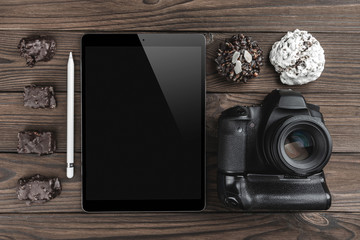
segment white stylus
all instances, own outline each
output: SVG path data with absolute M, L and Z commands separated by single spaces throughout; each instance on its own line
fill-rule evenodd
M 68 61 L 67 70 L 67 169 L 66 174 L 68 178 L 72 178 L 74 175 L 74 63 L 72 55 L 72 52 L 70 52 Z

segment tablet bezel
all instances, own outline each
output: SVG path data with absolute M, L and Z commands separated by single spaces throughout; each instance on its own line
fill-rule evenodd
M 201 129 L 201 154 L 202 152 L 201 161 L 201 199 L 185 199 L 163 200 L 86 200 L 86 170 L 86 154 L 84 150 L 86 147 L 86 138 L 85 125 L 86 119 L 82 117 L 81 132 L 82 136 L 81 141 L 82 152 L 81 156 L 82 166 L 82 209 L 87 212 L 95 212 L 140 211 L 200 211 L 204 209 L 206 204 L 205 197 L 206 193 L 205 178 L 206 174 L 205 163 L 206 156 L 205 149 L 205 88 L 205 72 L 206 50 L 206 42 L 205 37 L 201 34 L 86 34 L 82 36 L 81 45 L 81 102 L 81 111 L 83 116 L 85 116 L 86 95 L 83 93 L 86 85 L 85 78 L 85 57 L 86 55 L 85 48 L 89 46 L 174 46 L 192 46 L 201 47 L 201 120 L 202 124 Z

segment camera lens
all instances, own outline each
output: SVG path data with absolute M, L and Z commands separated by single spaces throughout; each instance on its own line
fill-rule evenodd
M 310 157 L 313 151 L 314 147 L 314 141 L 311 135 L 308 131 L 300 130 L 296 130 L 292 132 L 286 137 L 284 146 L 285 152 L 289 158 L 298 161 L 304 160 Z
M 265 143 L 265 149 L 267 157 L 271 164 L 275 166 L 280 171 L 287 174 L 304 176 L 320 172 L 329 160 L 332 149 L 332 141 L 329 133 L 324 124 L 313 116 L 294 116 L 280 120 L 268 133 Z

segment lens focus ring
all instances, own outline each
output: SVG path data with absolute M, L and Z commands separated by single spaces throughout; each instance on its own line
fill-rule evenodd
M 265 142 L 266 148 L 268 148 L 267 156 L 272 164 L 281 171 L 288 174 L 303 175 L 309 175 L 321 171 L 328 161 L 330 157 L 332 149 L 332 141 L 329 133 L 324 124 L 316 118 L 309 116 L 294 116 L 283 120 L 278 123 L 277 127 L 273 128 L 272 132 L 268 133 L 270 137 L 269 141 Z

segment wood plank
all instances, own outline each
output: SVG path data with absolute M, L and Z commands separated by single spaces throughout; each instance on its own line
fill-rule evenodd
M 7 212 L 15 212 L 19 213 L 28 212 L 81 212 L 81 161 L 80 154 L 75 154 L 75 173 L 74 178 L 70 179 L 66 177 L 66 153 L 57 153 L 46 156 L 40 156 L 32 154 L 0 154 L 0 160 L 1 164 L 0 169 L 0 213 Z M 35 204 L 31 206 L 27 206 L 24 201 L 19 201 L 16 196 L 16 188 L 18 179 L 24 177 L 35 175 L 35 174 L 39 174 L 50 177 L 59 177 L 63 188 L 61 195 L 54 199 L 44 204 Z
M 72 50 L 75 66 L 75 90 L 80 91 L 80 39 L 84 32 L 63 32 L 59 31 L 55 32 L 27 31 L 0 31 L 0 40 L 2 43 L 0 47 L 0 80 L 1 84 L 0 91 L 23 91 L 24 86 L 31 84 L 35 84 L 50 85 L 54 86 L 56 92 L 62 91 L 66 91 L 67 71 L 67 64 L 69 53 Z M 39 62 L 32 68 L 27 67 L 26 64 L 25 58 L 21 57 L 18 49 L 17 48 L 19 41 L 24 37 L 33 35 L 49 35 L 55 38 L 57 42 L 57 49 L 54 58 L 48 62 Z
M 286 31 L 297 27 L 320 32 L 359 32 L 358 24 L 360 20 L 359 12 L 360 8 L 359 2 L 355 0 L 337 1 L 336 0 L 315 2 L 310 0 L 305 0 L 300 2 L 283 0 L 273 1 L 260 0 L 249 2 L 245 0 L 236 1 L 198 0 L 194 1 L 184 0 L 165 1 L 153 0 L 138 0 L 134 1 L 116 0 L 104 4 L 100 1 L 84 0 L 80 1 L 64 0 L 54 2 L 49 0 L 43 1 L 34 0 L 26 2 L 19 0 L 1 2 L 0 7 L 0 14 L 1 18 L 0 29 L 37 29 L 84 30 L 149 31 L 236 31 L 240 29 L 244 31 Z
M 47 0 L 14 0 L 0 2 L 0 133 L 0 239 L 167 239 L 171 238 L 182 239 L 273 239 L 275 235 L 279 239 L 360 239 L 360 191 L 358 182 L 360 169 L 360 94 L 360 50 L 360 2 L 355 0 L 303 1 L 250 1 L 182 0 L 165 1 L 155 0 L 113 0 L 109 2 L 85 0 L 78 1 L 70 0 L 51 1 Z M 83 33 L 92 31 L 143 32 L 167 32 L 180 31 L 205 33 L 207 38 L 207 141 L 208 148 L 207 165 L 207 194 L 208 206 L 205 212 L 199 214 L 187 213 L 161 213 L 85 214 L 81 212 L 80 145 L 80 40 Z M 325 168 L 326 179 L 333 197 L 333 205 L 329 211 L 316 212 L 264 213 L 248 213 L 224 208 L 218 200 L 216 190 L 216 177 L 217 165 L 216 146 L 217 118 L 222 110 L 234 105 L 250 105 L 260 103 L 266 94 L 275 88 L 290 88 L 279 83 L 279 77 L 268 60 L 268 55 L 273 43 L 281 38 L 286 32 L 297 28 L 308 30 L 321 42 L 326 54 L 326 67 L 321 77 L 315 82 L 302 86 L 290 87 L 303 93 L 308 102 L 320 105 L 334 142 L 334 152 L 329 163 Z M 266 61 L 259 77 L 246 84 L 234 84 L 225 82 L 216 72 L 214 61 L 218 44 L 240 30 L 258 41 L 263 49 Z M 16 199 L 15 191 L 17 179 L 37 173 L 60 177 L 64 190 L 60 196 L 46 204 L 29 206 Z M 66 64 L 69 51 L 73 51 L 75 60 L 76 97 L 75 156 L 75 178 L 67 179 L 65 175 L 66 159 L 65 151 L 66 137 Z M 46 63 L 39 63 L 33 68 L 25 67 L 25 60 L 19 56 L 17 45 L 21 38 L 32 34 L 47 34 L 56 37 L 58 49 L 54 59 Z M 51 130 L 57 134 L 58 152 L 48 156 L 16 154 L 16 132 L 30 129 Z M 51 110 L 34 110 L 22 107 L 22 87 L 31 83 L 55 86 L 58 108 Z
M 307 102 L 320 106 L 320 110 L 322 113 L 327 127 L 333 139 L 333 152 L 359 152 L 360 138 L 360 94 L 330 94 L 308 93 L 310 94 L 303 94 Z M 220 116 L 221 112 L 230 107 L 238 105 L 243 106 L 249 106 L 261 103 L 267 94 L 245 93 L 236 93 L 232 94 L 207 94 L 206 110 L 207 142 L 207 151 L 217 152 L 217 145 L 218 117 Z
M 80 171 L 81 167 L 80 154 L 75 154 L 75 177 L 72 179 L 67 179 L 65 175 L 66 163 L 66 153 L 58 153 L 47 156 L 28 155 L 11 153 L 0 153 L 0 213 L 42 213 L 65 212 L 81 212 L 81 179 Z M 360 191 L 358 181 L 360 169 L 360 154 L 333 154 L 329 163 L 325 169 L 326 179 L 333 198 L 332 206 L 329 211 L 360 212 Z M 15 192 L 18 178 L 32 175 L 37 173 L 47 176 L 58 176 L 63 184 L 63 190 L 60 196 L 45 204 L 28 206 L 24 202 L 17 200 Z M 207 160 L 207 212 L 214 212 L 235 211 L 232 209 L 225 208 L 219 201 L 217 195 L 216 177 L 217 169 L 217 161 L 216 154 L 208 153 Z
M 24 107 L 22 93 L 0 93 L 0 133 L 0 152 L 16 152 L 17 142 L 17 133 L 25 129 L 44 130 L 54 131 L 57 139 L 57 152 L 66 152 L 66 94 L 60 91 L 56 96 L 58 106 L 54 109 L 33 109 Z M 317 104 L 321 107 L 321 111 L 324 115 L 326 124 L 332 136 L 334 143 L 333 152 L 359 152 L 360 138 L 360 95 L 352 94 L 347 94 L 345 98 L 343 94 L 305 94 L 305 98 L 311 103 Z M 217 145 L 217 123 L 219 114 L 227 108 L 236 105 L 249 105 L 258 104 L 262 101 L 266 94 L 213 94 L 209 93 L 207 96 L 207 107 L 206 111 L 207 129 L 207 149 L 210 153 L 216 151 Z M 80 134 L 80 94 L 75 94 L 75 151 L 80 152 L 81 135 Z
M 56 91 L 66 91 L 66 67 L 69 51 L 73 51 L 75 62 L 75 77 L 76 83 L 75 90 L 80 91 L 80 40 L 84 32 L 72 31 L 39 31 L 0 31 L 0 40 L 2 43 L 0 47 L 0 78 L 1 86 L 0 91 L 22 91 L 24 86 L 31 83 L 48 84 L 55 86 Z M 313 35 L 321 42 L 326 54 L 326 64 L 324 72 L 318 80 L 309 84 L 302 86 L 291 86 L 292 89 L 310 93 L 360 93 L 360 66 L 356 63 L 360 62 L 360 55 L 359 48 L 355 47 L 360 45 L 360 34 L 316 33 Z M 256 92 L 265 93 L 277 88 L 290 88 L 290 86 L 281 84 L 278 75 L 274 70 L 268 59 L 268 55 L 273 43 L 281 38 L 286 33 L 265 33 L 253 32 L 249 33 L 243 32 L 257 40 L 264 51 L 265 61 L 260 74 L 257 78 L 251 80 L 246 84 L 239 84 L 226 82 L 217 72 L 214 60 L 218 46 L 226 38 L 232 37 L 233 33 L 215 34 L 207 34 L 208 45 L 207 50 L 207 92 Z M 25 67 L 25 59 L 19 56 L 17 45 L 21 38 L 33 34 L 47 34 L 53 36 L 57 41 L 58 45 L 55 57 L 49 62 L 40 62 L 33 68 Z
M 67 107 L 66 102 L 66 93 L 59 93 L 55 92 L 55 96 L 57 101 L 57 107 L 54 109 L 33 109 L 23 106 L 23 93 L 0 93 L 0 132 L 2 133 L 0 136 L 0 151 L 5 152 L 16 152 L 18 139 L 17 138 L 18 131 L 31 130 L 53 131 L 55 133 L 57 144 L 57 152 L 66 152 L 66 111 Z M 81 137 L 80 130 L 81 132 L 80 111 L 81 108 L 80 103 L 80 94 L 76 94 L 75 101 L 75 151 L 80 152 Z
M 360 55 L 356 56 L 360 49 L 353 46 L 360 46 L 360 36 L 356 37 L 357 39 L 350 35 L 328 34 L 314 33 L 313 35 L 321 44 L 325 52 L 325 57 L 326 61 L 324 70 L 320 78 L 313 82 L 300 86 L 291 86 L 282 84 L 279 77 L 279 74 L 275 72 L 274 68 L 268 59 L 269 53 L 274 42 L 279 41 L 286 33 L 249 33 L 264 51 L 264 64 L 258 77 L 250 80 L 245 84 L 240 84 L 228 82 L 221 76 L 217 72 L 214 60 L 218 53 L 216 53 L 220 43 L 225 39 L 230 37 L 234 34 L 225 33 L 227 34 L 213 34 L 211 42 L 211 35 L 208 35 L 207 56 L 207 92 L 269 92 L 274 89 L 289 88 L 306 93 L 341 93 L 360 93 L 360 83 L 358 80 L 360 77 L 360 65 L 356 63 L 360 62 Z M 287 30 L 292 31 L 292 29 Z
M 194 214 L 190 213 L 136 213 L 134 214 L 95 214 L 91 215 L 81 214 L 52 214 L 40 215 L 30 214 L 22 215 L 4 214 L 0 216 L 0 231 L 2 239 L 112 239 L 274 239 L 274 235 L 278 239 L 322 239 L 326 240 L 345 239 L 360 239 L 360 213 L 291 213 L 287 214 L 281 213 L 272 214 L 264 213 L 253 214 L 219 213 Z
M 358 181 L 360 174 L 359 175 L 360 167 L 360 154 L 346 154 L 332 154 L 329 162 L 324 169 L 326 180 L 332 196 L 332 205 L 329 211 L 360 212 L 360 187 Z M 217 159 L 216 155 L 208 153 L 207 164 L 207 202 L 208 206 L 207 210 L 212 211 L 223 211 L 224 209 L 223 205 L 219 201 L 217 195 L 217 184 L 216 180 L 217 168 Z M 233 211 L 233 209 L 226 209 L 229 211 Z

